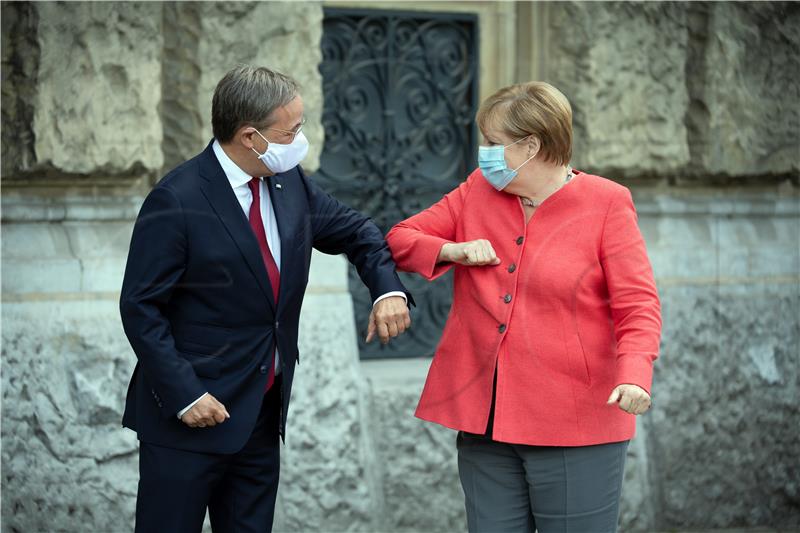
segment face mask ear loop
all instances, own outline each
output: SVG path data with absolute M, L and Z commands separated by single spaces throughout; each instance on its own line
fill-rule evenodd
M 264 154 L 260 154 L 255 148 L 251 147 L 251 150 L 255 153 L 256 153 L 258 157 L 262 157 L 265 153 L 266 154 L 269 149 L 269 145 L 270 143 L 257 129 L 255 130 L 254 130 L 267 144 Z
M 537 153 L 530 157 L 512 171 L 516 172 L 517 171 L 528 162 L 535 157 L 538 153 L 537 151 Z M 511 146 L 520 142 L 532 136 L 530 135 L 526 136 L 513 143 L 507 146 Z
M 526 160 L 520 165 L 514 169 L 512 170 L 515 172 L 517 171 L 523 166 L 537 155 L 538 154 L 535 154 Z
M 532 136 L 530 135 L 528 135 L 514 142 L 504 146 L 503 148 L 505 149 L 506 148 L 517 144 L 530 137 Z

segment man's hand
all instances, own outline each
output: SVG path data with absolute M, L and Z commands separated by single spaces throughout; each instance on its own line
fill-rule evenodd
M 618 402 L 620 409 L 630 414 L 639 415 L 647 411 L 651 405 L 651 397 L 646 391 L 638 386 L 630 384 L 620 384 L 612 392 L 608 400 L 607 404 L 613 404 Z
M 188 411 L 181 417 L 181 421 L 185 423 L 188 427 L 197 428 L 211 427 L 222 423 L 230 417 L 224 405 L 221 403 L 209 393 L 204 396 Z
M 368 332 L 366 339 L 367 343 L 371 342 L 377 332 L 382 344 L 387 344 L 390 339 L 398 336 L 411 326 L 411 321 L 408 307 L 405 299 L 400 296 L 392 296 L 379 301 L 373 308 L 369 318 Z
M 490 242 L 484 239 L 477 240 L 460 243 L 447 243 L 442 246 L 437 262 L 451 262 L 469 266 L 499 265 L 501 261 L 497 256 Z

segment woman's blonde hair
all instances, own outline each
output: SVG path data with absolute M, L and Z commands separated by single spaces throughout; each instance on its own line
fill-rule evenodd
M 478 126 L 485 137 L 488 129 L 493 129 L 504 133 L 515 140 L 533 135 L 541 141 L 541 151 L 544 161 L 566 166 L 570 161 L 572 153 L 572 111 L 568 100 L 558 89 L 545 82 L 532 81 L 513 85 L 503 88 L 487 98 L 481 105 L 476 118 Z

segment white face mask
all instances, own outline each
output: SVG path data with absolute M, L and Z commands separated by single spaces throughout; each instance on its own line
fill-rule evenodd
M 295 167 L 306 157 L 309 147 L 309 143 L 302 131 L 298 132 L 293 141 L 289 144 L 279 144 L 267 141 L 256 129 L 256 131 L 267 143 L 267 149 L 264 154 L 259 154 L 257 150 L 251 148 L 258 156 L 268 170 L 274 173 L 280 173 L 285 172 Z

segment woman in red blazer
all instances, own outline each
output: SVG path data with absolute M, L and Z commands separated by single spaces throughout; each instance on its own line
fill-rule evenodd
M 417 417 L 458 430 L 459 472 L 466 499 L 469 531 L 549 531 L 592 532 L 615 531 L 626 448 L 635 431 L 635 417 L 649 409 L 653 361 L 658 357 L 661 325 L 659 298 L 629 190 L 614 181 L 569 168 L 572 148 L 572 111 L 564 95 L 546 83 L 532 82 L 503 88 L 483 103 L 476 119 L 485 141 L 480 148 L 479 166 L 465 182 L 428 209 L 396 225 L 386 237 L 399 268 L 432 280 L 454 267 L 454 299 L 446 327 L 434 357 L 416 413 Z

